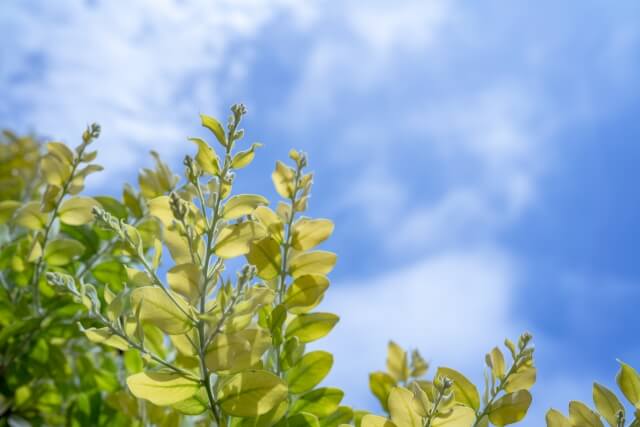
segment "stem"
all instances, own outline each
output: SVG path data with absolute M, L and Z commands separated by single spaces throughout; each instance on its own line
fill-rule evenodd
M 515 371 L 519 363 L 522 356 L 522 352 L 517 354 L 516 358 L 513 363 L 509 370 L 504 377 L 500 381 L 497 388 L 481 413 L 477 415 L 476 420 L 474 423 L 473 427 L 476 427 L 482 418 L 487 415 L 490 408 L 492 404 L 495 400 L 498 395 L 504 388 L 508 379 Z

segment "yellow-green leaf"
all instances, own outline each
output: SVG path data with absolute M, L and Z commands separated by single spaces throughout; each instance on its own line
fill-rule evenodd
M 488 356 L 487 361 L 492 370 L 492 373 L 495 378 L 502 379 L 505 373 L 505 362 L 504 357 L 502 353 L 498 347 L 494 347 L 491 351 Z
M 274 184 L 276 190 L 281 197 L 286 198 L 292 198 L 295 187 L 295 171 L 281 162 L 277 160 L 275 169 L 272 175 L 272 180 Z
M 525 365 L 509 376 L 506 381 L 504 387 L 507 392 L 512 392 L 525 389 L 526 390 L 530 389 L 536 381 L 536 368 L 532 366 Z
M 192 301 L 196 300 L 200 295 L 202 284 L 202 276 L 199 267 L 191 263 L 174 265 L 167 273 L 167 281 L 172 290 L 188 299 L 187 300 Z
M 499 427 L 515 423 L 523 419 L 526 415 L 532 400 L 531 394 L 526 390 L 521 390 L 516 392 L 506 394 L 492 404 L 489 410 L 489 418 L 492 423 Z
M 362 418 L 361 423 L 361 427 L 398 427 L 393 422 L 383 417 L 371 414 L 367 414 Z
M 288 338 L 294 336 L 298 337 L 301 343 L 306 343 L 311 342 L 326 336 L 333 328 L 340 318 L 333 313 L 305 313 L 299 315 L 292 320 L 287 327 L 285 336 Z
M 439 367 L 436 374 L 436 377 L 446 377 L 453 380 L 453 384 L 452 389 L 454 393 L 454 399 L 458 402 L 471 408 L 477 411 L 480 406 L 480 398 L 479 393 L 475 385 L 461 373 L 453 369 L 445 367 Z
M 550 409 L 546 414 L 545 418 L 547 427 L 572 427 L 571 421 L 562 414 L 558 411 L 554 409 Z
M 334 229 L 334 223 L 327 219 L 309 219 L 303 218 L 295 223 L 292 230 L 292 245 L 296 250 L 305 251 L 313 248 L 323 242 L 330 236 Z
M 216 398 L 223 410 L 229 415 L 241 417 L 255 417 L 266 413 L 281 403 L 287 396 L 287 386 L 279 377 L 269 372 L 260 370 L 250 370 L 233 375 L 225 380 L 220 384 Z
M 384 410 L 387 411 L 388 407 L 387 403 L 388 401 L 388 397 L 390 392 L 397 384 L 396 380 L 388 374 L 384 372 L 374 372 L 369 375 L 369 387 L 372 393 L 377 397 L 381 404 Z
M 267 207 L 265 206 L 259 206 L 253 211 L 252 216 L 254 217 L 266 228 L 269 235 L 271 237 L 279 243 L 282 243 L 284 238 L 284 225 L 282 221 L 277 214 Z
M 308 274 L 316 274 L 325 275 L 332 271 L 337 259 L 335 253 L 324 251 L 312 251 L 296 254 L 291 260 L 289 264 L 289 273 L 295 278 Z
M 388 344 L 387 358 L 386 363 L 389 374 L 397 381 L 406 381 L 409 376 L 409 366 L 406 351 L 394 342 L 390 341 Z
M 191 397 L 198 392 L 200 385 L 195 379 L 186 377 L 176 373 L 162 372 L 142 372 L 137 374 L 132 375 L 127 378 L 127 384 L 132 394 L 139 398 L 147 400 L 156 405 L 161 406 L 173 405 Z
M 238 334 L 218 334 L 207 348 L 205 358 L 205 363 L 208 369 L 215 371 L 227 371 L 234 368 L 234 364 L 242 355 L 247 354 L 251 351 L 250 343 L 245 338 Z
M 169 196 L 162 195 L 154 198 L 148 201 L 149 213 L 159 219 L 162 224 L 166 227 L 172 224 L 174 220 L 174 216 L 170 206 L 170 200 Z
M 60 221 L 67 224 L 77 226 L 86 224 L 92 221 L 94 218 L 92 211 L 93 207 L 100 207 L 99 203 L 93 199 L 88 197 L 76 197 L 65 200 L 58 210 Z
M 58 239 L 49 242 L 46 246 L 44 252 L 44 258 L 49 265 L 54 266 L 65 266 L 84 253 L 85 249 L 84 245 L 76 240 L 68 239 Z
M 253 143 L 249 149 L 244 151 L 239 152 L 233 157 L 232 162 L 232 167 L 236 169 L 240 169 L 250 164 L 253 160 L 255 156 L 255 152 L 256 148 L 263 146 L 259 143 Z
M 263 279 L 270 280 L 278 276 L 280 272 L 282 260 L 280 248 L 279 244 L 271 237 L 268 236 L 258 241 L 251 242 L 249 251 L 246 257 L 248 262 L 256 267 L 258 276 Z
M 214 248 L 214 253 L 218 256 L 225 259 L 231 258 L 247 254 L 250 249 L 250 243 L 255 240 L 265 237 L 266 231 L 262 225 L 253 221 L 246 221 L 241 223 L 229 225 L 221 230 L 216 241 Z
M 422 427 L 422 420 L 419 414 L 415 410 L 413 402 L 413 393 L 402 387 L 396 387 L 391 390 L 388 399 L 388 406 L 391 419 L 396 425 L 406 427 Z
M 53 153 L 49 153 L 43 157 L 41 163 L 41 172 L 45 182 L 51 185 L 61 187 L 70 177 L 72 168 L 70 164 L 61 159 Z
M 616 377 L 616 381 L 620 389 L 629 402 L 637 409 L 640 409 L 640 377 L 637 371 L 632 367 L 620 361 L 621 367 Z
M 33 230 L 39 230 L 44 229 L 47 222 L 48 216 L 40 210 L 40 206 L 38 202 L 30 202 L 19 208 L 15 213 L 14 221 L 18 225 Z
M 188 139 L 198 145 L 198 151 L 195 157 L 196 162 L 199 168 L 205 172 L 210 175 L 216 175 L 219 173 L 220 169 L 218 157 L 212 147 L 209 146 L 203 139 L 193 137 Z
M 0 224 L 6 223 L 13 215 L 16 210 L 21 206 L 20 202 L 13 200 L 4 200 L 0 202 Z
M 475 410 L 467 406 L 455 406 L 444 416 L 439 416 L 432 421 L 431 425 L 434 427 L 471 427 L 476 419 Z
M 296 278 L 287 291 L 285 297 L 284 304 L 291 313 L 298 314 L 306 312 L 312 309 L 320 303 L 326 290 L 329 285 L 329 281 L 325 276 L 319 275 L 304 275 Z
M 84 333 L 88 339 L 92 342 L 107 345 L 118 349 L 124 351 L 128 350 L 129 346 L 127 342 L 122 338 L 118 336 L 113 334 L 106 326 L 102 328 L 90 328 L 83 330 Z
M 291 414 L 305 412 L 313 414 L 321 418 L 328 416 L 337 410 L 338 407 L 344 396 L 344 392 L 339 389 L 331 387 L 325 387 L 323 388 L 315 389 L 300 396 L 298 400 L 293 405 L 290 411 Z
M 258 206 L 268 205 L 268 200 L 262 196 L 251 194 L 242 194 L 231 197 L 226 203 L 223 209 L 222 218 L 229 220 L 239 218 L 239 217 L 251 214 Z
M 204 114 L 200 114 L 202 126 L 210 130 L 215 136 L 221 145 L 226 146 L 227 143 L 224 129 L 218 120 L 213 117 Z
M 140 313 L 141 320 L 151 323 L 170 335 L 186 333 L 192 328 L 192 323 L 185 313 L 190 313 L 191 308 L 187 302 L 178 294 L 173 293 L 173 300 L 166 294 L 173 292 L 153 286 L 135 288 L 131 294 L 131 300 L 134 308 L 141 304 Z
M 617 415 L 621 410 L 624 415 L 624 407 L 613 392 L 606 387 L 598 383 L 594 383 L 593 388 L 593 400 L 597 410 L 607 421 L 611 427 L 617 427 Z
M 296 394 L 305 392 L 313 388 L 321 382 L 330 371 L 333 364 L 333 358 L 332 354 L 324 351 L 314 351 L 307 354 L 293 367 L 286 372 L 285 378 L 289 386 L 289 391 Z
M 573 426 L 586 427 L 604 427 L 600 418 L 600 417 L 583 403 L 578 401 L 571 401 L 569 404 L 569 417 Z

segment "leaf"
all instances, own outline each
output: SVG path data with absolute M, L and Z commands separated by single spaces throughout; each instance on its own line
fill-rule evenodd
M 203 278 L 202 277 L 199 267 L 191 263 L 177 264 L 167 272 L 167 282 L 172 290 L 185 297 L 188 301 L 193 301 L 200 297 Z
M 67 224 L 77 226 L 86 224 L 93 221 L 94 217 L 92 211 L 93 207 L 100 207 L 99 203 L 93 199 L 88 197 L 74 197 L 64 201 L 58 210 L 60 221 Z
M 48 216 L 44 213 L 41 210 L 38 202 L 29 202 L 15 212 L 14 222 L 18 225 L 33 230 L 39 230 L 44 229 L 47 222 Z
M 403 387 L 395 387 L 390 392 L 388 400 L 388 406 L 391 419 L 396 425 L 404 427 L 422 427 L 422 420 L 419 414 L 415 411 L 413 401 L 413 393 Z
M 619 411 L 625 412 L 623 406 L 614 393 L 606 387 L 597 383 L 594 383 L 593 388 L 593 400 L 597 410 L 607 421 L 611 427 L 617 427 L 617 415 Z
M 54 156 L 63 163 L 70 165 L 72 164 L 75 158 L 73 151 L 63 143 L 57 142 L 47 142 L 47 148 L 48 154 Z
M 318 427 L 320 426 L 319 422 L 318 417 L 309 413 L 303 412 L 291 416 L 287 418 L 287 427 Z
M 193 396 L 177 403 L 171 405 L 173 409 L 183 414 L 188 415 L 197 415 L 201 414 L 207 410 L 209 406 L 208 397 L 207 397 L 205 388 L 201 387 Z
M 266 231 L 262 225 L 256 222 L 250 221 L 246 221 L 241 223 L 229 225 L 221 230 L 215 243 L 213 251 L 218 256 L 225 259 L 231 258 L 247 254 L 250 249 L 250 243 L 255 240 L 262 239 L 265 235 Z
M 527 390 L 531 388 L 535 383 L 536 379 L 536 367 L 524 365 L 515 372 L 510 375 L 506 380 L 504 388 L 508 392 L 512 392 L 520 390 Z
M 196 162 L 199 168 L 203 171 L 210 175 L 215 175 L 219 174 L 220 170 L 219 162 L 218 157 L 212 147 L 207 144 L 203 139 L 194 137 L 188 139 L 198 145 L 198 151 L 195 157 Z
M 571 401 L 569 404 L 569 417 L 573 426 L 588 427 L 604 427 L 600 419 L 600 417 L 583 403 L 578 401 Z
M 166 227 L 172 224 L 174 220 L 174 216 L 170 206 L 170 200 L 169 196 L 162 195 L 154 198 L 148 201 L 149 213 L 153 216 L 159 219 L 162 224 Z
M 398 427 L 393 422 L 383 417 L 375 415 L 367 414 L 362 419 L 361 423 L 361 427 Z
M 119 336 L 113 334 L 106 326 L 102 328 L 94 328 L 82 329 L 87 338 L 92 342 L 107 345 L 118 349 L 124 351 L 128 350 L 129 346 L 126 340 Z
M 616 377 L 616 381 L 620 389 L 629 402 L 637 409 L 640 409 L 640 377 L 635 369 L 624 363 L 619 361 L 621 367 Z
M 304 275 L 296 278 L 288 289 L 285 295 L 284 304 L 290 313 L 298 314 L 306 312 L 312 309 L 320 303 L 326 290 L 329 286 L 329 281 L 325 276 L 319 275 Z
M 320 420 L 320 427 L 340 427 L 345 425 L 349 426 L 352 424 L 349 424 L 352 420 L 354 416 L 354 412 L 350 407 L 346 406 L 339 406 L 337 410 L 328 416 Z
M 268 235 L 274 239 L 277 243 L 282 243 L 284 239 L 284 224 L 277 214 L 267 207 L 265 206 L 259 206 L 252 212 L 252 216 L 256 218 L 267 230 Z
M 339 389 L 330 387 L 326 387 L 313 390 L 302 395 L 299 398 L 293 405 L 290 411 L 291 414 L 306 412 L 313 414 L 321 418 L 328 416 L 336 411 L 344 395 L 343 391 Z
M 11 219 L 17 209 L 21 206 L 20 202 L 13 200 L 2 200 L 0 203 L 0 224 L 4 224 Z
M 337 258 L 334 253 L 325 251 L 312 251 L 310 252 L 300 253 L 291 258 L 288 269 L 291 275 L 295 278 L 308 274 L 315 274 L 326 275 L 332 270 L 335 265 Z
M 44 252 L 44 258 L 49 265 L 54 266 L 65 266 L 84 253 L 85 247 L 78 241 L 70 239 L 57 239 L 49 242 L 46 246 Z
M 136 307 L 141 303 L 140 314 L 140 319 L 153 324 L 169 335 L 187 333 L 192 327 L 192 323 L 185 313 L 189 313 L 191 310 L 190 306 L 178 294 L 174 295 L 175 304 L 171 299 L 166 292 L 172 292 L 153 286 L 145 286 L 134 289 L 131 294 L 132 305 Z
M 295 367 L 293 367 L 286 372 L 285 378 L 289 386 L 289 392 L 296 394 L 302 393 L 312 389 L 322 381 L 330 371 L 333 364 L 333 358 L 332 354 L 325 351 L 315 351 L 305 354 Z
M 268 236 L 260 240 L 251 242 L 249 251 L 246 257 L 248 262 L 256 267 L 258 276 L 263 279 L 267 280 L 271 280 L 278 276 L 280 273 L 282 258 L 279 244 L 271 237 Z
M 229 415 L 241 417 L 253 417 L 265 414 L 285 400 L 287 396 L 287 386 L 280 378 L 270 372 L 259 370 L 251 370 L 236 374 L 224 380 L 219 387 L 216 399 L 224 411 Z
M 431 425 L 434 427 L 468 427 L 474 425 L 474 421 L 476 420 L 476 415 L 474 410 L 467 406 L 454 406 L 450 412 L 449 411 L 445 417 L 441 415 L 434 419 Z
M 226 203 L 223 209 L 222 217 L 228 220 L 235 219 L 250 214 L 259 206 L 268 205 L 268 200 L 262 196 L 250 194 L 242 194 L 231 197 Z
M 205 365 L 211 370 L 217 372 L 231 370 L 236 365 L 238 360 L 241 356 L 250 352 L 251 348 L 249 343 L 243 336 L 236 334 L 218 334 L 207 348 L 205 356 Z M 236 366 L 236 371 L 240 368 Z
M 139 398 L 147 400 L 156 405 L 161 406 L 173 405 L 191 397 L 198 391 L 200 385 L 195 379 L 187 378 L 179 374 L 171 372 L 142 372 L 137 374 L 132 375 L 127 378 L 127 384 L 132 394 Z
M 53 186 L 62 187 L 65 182 L 70 178 L 71 172 L 71 166 L 69 163 L 52 153 L 49 153 L 42 158 L 40 169 L 43 177 L 46 183 Z
M 406 381 L 409 376 L 409 367 L 406 352 L 398 345 L 391 340 L 388 344 L 387 357 L 386 362 L 387 370 L 392 377 L 397 381 Z
M 295 223 L 292 229 L 292 245 L 296 250 L 305 251 L 313 248 L 327 239 L 332 233 L 334 229 L 334 225 L 333 222 L 327 219 L 308 219 L 304 218 Z
M 447 377 L 453 381 L 452 389 L 454 393 L 454 399 L 458 402 L 471 408 L 478 412 L 480 405 L 480 398 L 479 393 L 475 385 L 465 377 L 462 373 L 447 367 L 439 367 L 436 374 L 436 377 Z
M 93 198 L 102 206 L 102 208 L 106 211 L 112 215 L 119 219 L 126 219 L 128 216 L 127 207 L 114 198 L 107 196 L 97 196 Z
M 395 379 L 388 374 L 384 372 L 374 372 L 369 375 L 369 387 L 373 394 L 377 397 L 385 411 L 389 410 L 387 405 L 389 393 L 397 384 Z
M 235 169 L 240 169 L 245 167 L 250 164 L 253 160 L 255 156 L 255 150 L 263 145 L 259 143 L 253 143 L 249 149 L 244 151 L 239 152 L 233 157 L 232 162 L 232 167 Z
M 285 335 L 288 338 L 295 336 L 299 338 L 300 342 L 305 343 L 311 342 L 326 336 L 333 328 L 340 318 L 333 313 L 306 313 L 299 315 L 292 320 L 287 327 Z
M 562 414 L 558 411 L 554 409 L 550 409 L 546 414 L 545 418 L 547 427 L 572 427 L 571 421 Z
M 224 129 L 217 119 L 210 116 L 204 114 L 200 114 L 202 126 L 210 130 L 215 136 L 221 145 L 226 147 L 227 143 Z
M 272 180 L 276 190 L 281 197 L 286 198 L 293 198 L 294 194 L 295 184 L 294 182 L 295 178 L 295 171 L 281 162 L 277 160 L 275 169 L 272 175 Z
M 506 394 L 492 404 L 489 410 L 489 418 L 492 423 L 499 427 L 515 423 L 523 419 L 527 412 L 532 400 L 531 394 L 525 390 L 521 390 L 516 392 Z
M 502 379 L 505 374 L 505 362 L 504 357 L 502 353 L 498 347 L 494 347 L 491 351 L 487 356 L 487 364 L 491 367 L 493 376 L 498 379 Z

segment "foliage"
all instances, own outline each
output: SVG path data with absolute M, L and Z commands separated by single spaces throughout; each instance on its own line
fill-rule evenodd
M 536 381 L 536 370 L 533 363 L 533 348 L 530 344 L 531 336 L 525 332 L 519 339 L 517 345 L 507 338 L 504 343 L 512 360 L 508 365 L 502 351 L 497 347 L 493 348 L 485 359 L 488 370 L 485 376 L 484 392 L 481 398 L 477 387 L 461 373 L 448 367 L 438 367 L 432 381 L 423 379 L 428 370 L 429 366 L 416 349 L 410 355 L 393 341 L 388 344 L 387 370 L 371 373 L 369 379 L 369 385 L 372 392 L 389 415 L 389 419 L 374 415 L 365 415 L 362 419 L 362 427 L 430 427 L 434 426 L 451 427 L 485 427 L 489 425 L 502 426 L 517 423 L 525 417 L 532 400 L 529 390 Z
M 602 384 L 594 383 L 592 391 L 595 411 L 588 407 L 585 403 L 578 401 L 570 401 L 568 410 L 569 417 L 565 417 L 561 412 L 555 409 L 550 409 L 546 415 L 546 422 L 548 427 L 571 427 L 575 426 L 604 427 L 605 423 L 611 427 L 640 427 L 640 376 L 636 370 L 623 362 L 620 362 L 620 369 L 616 377 L 617 386 L 624 397 L 633 408 L 633 420 L 627 425 L 627 420 L 631 419 L 631 415 L 627 415 L 626 409 L 614 392 Z

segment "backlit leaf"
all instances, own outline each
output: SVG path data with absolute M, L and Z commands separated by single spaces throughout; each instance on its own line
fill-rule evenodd
M 422 420 L 419 414 L 415 411 L 413 401 L 413 393 L 402 387 L 395 387 L 390 392 L 388 400 L 388 407 L 391 419 L 396 425 L 406 427 L 422 427 Z
M 93 207 L 100 207 L 99 203 L 93 199 L 88 197 L 74 197 L 64 201 L 61 205 L 58 212 L 60 220 L 61 221 L 67 224 L 77 226 L 86 224 L 93 221 L 94 217 L 92 211 Z
M 611 427 L 617 427 L 617 415 L 620 410 L 624 415 L 624 408 L 614 393 L 604 386 L 594 382 L 593 389 L 593 400 L 597 410 L 607 421 Z
M 216 398 L 223 410 L 229 415 L 241 417 L 254 417 L 268 412 L 282 402 L 287 396 L 287 386 L 279 377 L 267 371 L 255 370 L 250 370 L 233 375 L 225 380 L 220 384 Z
M 139 398 L 147 400 L 156 405 L 161 406 L 165 406 L 175 404 L 191 397 L 198 391 L 200 385 L 197 381 L 191 378 L 187 378 L 177 373 L 159 372 L 142 372 L 137 374 L 132 375 L 127 378 L 127 384 L 132 394 Z
M 214 253 L 218 256 L 225 259 L 247 254 L 250 249 L 250 242 L 263 238 L 266 232 L 263 226 L 256 222 L 250 221 L 246 221 L 241 223 L 229 225 L 221 230 L 216 241 L 214 248 Z
M 275 169 L 272 175 L 272 180 L 276 190 L 281 197 L 286 198 L 292 198 L 295 187 L 294 178 L 295 180 L 295 171 L 281 162 L 277 160 Z
M 323 380 L 329 372 L 333 364 L 333 357 L 330 353 L 323 351 L 315 351 L 305 354 L 300 361 L 293 367 L 286 372 L 285 378 L 289 386 L 289 391 L 296 394 L 305 392 L 313 388 Z
M 232 167 L 235 169 L 240 169 L 250 164 L 253 160 L 255 156 L 255 150 L 263 145 L 259 143 L 253 143 L 249 149 L 244 151 L 239 152 L 233 157 L 232 162 Z
M 198 145 L 198 151 L 195 157 L 196 162 L 199 168 L 205 172 L 210 175 L 216 175 L 219 173 L 220 169 L 218 157 L 212 147 L 209 146 L 203 139 L 193 137 L 188 139 Z
M 226 203 L 223 210 L 222 217 L 228 220 L 239 218 L 239 217 L 251 214 L 258 206 L 268 205 L 268 200 L 262 196 L 250 194 L 242 194 L 231 197 Z
M 436 377 L 446 377 L 453 380 L 453 384 L 452 389 L 454 393 L 454 399 L 458 402 L 471 408 L 477 411 L 480 406 L 480 398 L 479 393 L 475 385 L 459 372 L 450 368 L 444 367 L 439 367 L 436 374 Z
M 329 285 L 329 281 L 325 276 L 319 275 L 304 275 L 296 278 L 286 292 L 285 297 L 284 304 L 291 313 L 297 314 L 306 312 L 312 309 L 320 303 L 325 292 Z
M 630 366 L 620 361 L 621 367 L 616 377 L 616 381 L 620 389 L 629 402 L 637 408 L 635 409 L 640 409 L 640 377 L 637 371 Z
M 292 230 L 292 246 L 297 250 L 303 251 L 311 249 L 323 242 L 330 236 L 334 228 L 334 224 L 330 220 L 324 219 L 308 219 L 304 218 L 296 222 Z
M 85 247 L 78 241 L 70 239 L 57 239 L 49 242 L 46 246 L 44 252 L 44 258 L 49 265 L 56 266 L 65 266 L 84 253 Z
M 339 389 L 330 387 L 326 387 L 313 390 L 302 395 L 299 398 L 293 405 L 290 412 L 293 414 L 304 412 L 310 413 L 316 415 L 321 418 L 329 415 L 336 411 L 345 393 Z
M 289 273 L 295 278 L 308 274 L 316 274 L 325 275 L 332 271 L 337 259 L 335 253 L 324 251 L 312 251 L 296 254 L 291 260 L 289 264 Z
M 571 421 L 574 426 L 587 427 L 604 427 L 598 415 L 583 403 L 578 401 L 571 401 L 569 404 L 569 417 Z
M 523 419 L 527 412 L 532 400 L 531 394 L 525 390 L 521 390 L 516 392 L 506 394 L 492 404 L 489 410 L 489 418 L 492 423 L 499 427 L 515 423 Z
M 201 290 L 202 276 L 199 267 L 191 263 L 174 265 L 167 273 L 167 282 L 172 290 L 188 299 L 187 300 L 192 301 L 196 300 L 200 295 Z
M 147 286 L 134 289 L 131 295 L 131 300 L 134 308 L 141 304 L 140 313 L 140 317 L 142 321 L 150 322 L 168 334 L 180 334 L 188 332 L 192 327 L 191 322 L 184 312 L 189 313 L 191 309 L 187 302 L 178 294 L 174 294 L 174 302 L 165 292 L 169 292 L 154 286 Z
M 215 136 L 221 145 L 226 146 L 227 143 L 224 129 L 218 120 L 213 117 L 204 114 L 200 114 L 202 126 L 210 130 Z
M 298 337 L 301 343 L 306 343 L 311 342 L 326 336 L 333 328 L 340 318 L 333 313 L 305 313 L 297 316 L 289 324 L 286 329 L 286 337 L 288 338 L 294 336 Z

